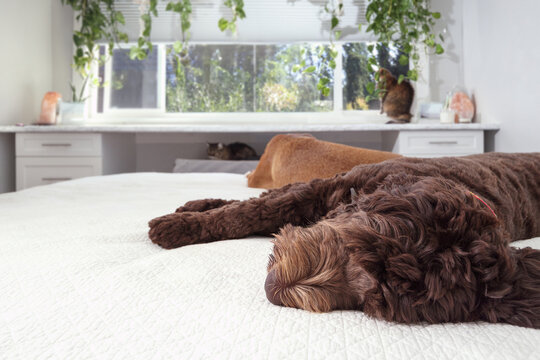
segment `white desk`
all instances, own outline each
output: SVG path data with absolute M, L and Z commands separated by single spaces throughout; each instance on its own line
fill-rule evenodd
M 203 143 L 219 134 L 264 134 L 260 139 L 265 142 L 275 134 L 297 132 L 319 134 L 343 134 L 348 138 L 373 138 L 380 143 L 380 149 L 415 157 L 460 156 L 484 152 L 484 140 L 486 132 L 499 130 L 499 124 L 360 124 L 351 121 L 346 123 L 316 122 L 300 124 L 278 122 L 245 124 L 237 122 L 217 123 L 200 122 L 196 123 L 166 124 L 105 124 L 38 126 L 0 126 L 0 147 L 4 150 L 0 157 L 0 192 L 14 190 L 14 166 L 17 170 L 17 189 L 79 177 L 138 171 L 136 155 L 144 151 L 137 147 L 138 139 L 149 137 L 156 139 L 161 143 L 175 143 L 185 141 Z M 160 171 L 172 168 L 172 161 L 164 153 L 162 159 L 167 162 L 168 166 Z

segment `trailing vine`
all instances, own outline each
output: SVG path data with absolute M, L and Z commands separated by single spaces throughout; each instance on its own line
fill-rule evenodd
M 132 46 L 130 50 L 130 57 L 133 61 L 133 59 L 143 60 L 147 57 L 148 53 L 153 52 L 153 45 L 150 39 L 151 32 L 152 26 L 152 15 L 158 17 L 157 6 L 157 0 L 148 0 L 140 5 L 143 9 L 146 5 L 146 11 L 143 12 L 141 16 L 141 20 L 143 27 L 136 46 Z
M 431 12 L 429 8 L 430 0 L 371 0 L 366 9 L 365 17 L 369 24 L 365 31 L 373 34 L 377 40 L 376 44 L 369 45 L 368 49 L 371 55 L 368 61 L 368 69 L 375 73 L 378 67 L 377 54 L 384 47 L 388 47 L 391 43 L 400 50 L 399 64 L 411 66 L 406 75 L 399 75 L 398 83 L 407 80 L 418 81 L 420 53 L 421 50 L 439 55 L 445 52 L 442 44 L 444 37 L 440 34 L 436 35 L 433 30 L 437 20 L 442 16 L 439 12 Z M 385 89 L 372 84 L 366 87 L 372 97 L 381 96 Z M 374 79 L 378 82 L 378 72 Z
M 429 0 L 370 0 L 365 15 L 368 25 L 365 32 L 374 34 L 377 43 L 367 46 L 371 55 L 368 60 L 368 67 L 378 81 L 377 71 L 378 67 L 377 55 L 383 47 L 387 47 L 391 44 L 400 50 L 399 64 L 411 64 L 407 75 L 399 76 L 398 83 L 407 79 L 414 81 L 418 80 L 420 52 L 422 48 L 435 54 L 441 54 L 445 51 L 441 44 L 444 40 L 442 35 L 434 33 L 434 26 L 442 14 L 435 12 L 429 10 Z M 99 79 L 93 79 L 90 70 L 93 63 L 104 64 L 108 56 L 101 56 L 96 50 L 98 41 L 106 41 L 109 45 L 107 55 L 111 56 L 115 45 L 129 40 L 127 34 L 119 30 L 119 25 L 125 25 L 124 15 L 115 9 L 115 0 L 61 0 L 61 2 L 72 7 L 81 26 L 74 31 L 73 39 L 76 49 L 72 64 L 84 80 L 79 92 L 72 86 L 74 100 L 82 100 L 89 81 L 99 85 Z M 316 65 L 306 66 L 306 60 L 293 67 L 296 72 L 301 71 L 306 74 L 317 74 L 319 81 L 317 86 L 323 96 L 329 96 L 332 74 L 336 67 L 336 59 L 338 55 L 334 42 L 340 39 L 341 33 L 338 27 L 344 12 L 343 0 L 327 0 L 323 10 L 330 17 L 330 46 L 327 51 L 324 46 L 318 49 L 319 61 Z M 166 11 L 176 12 L 180 17 L 182 40 L 174 43 L 170 51 L 174 53 L 179 67 L 189 63 L 187 46 L 190 39 L 192 5 L 191 0 L 181 0 L 167 2 Z M 144 0 L 145 11 L 141 14 L 142 31 L 135 46 L 130 49 L 130 58 L 143 61 L 154 48 L 150 39 L 152 27 L 152 17 L 158 16 L 157 6 L 158 0 Z M 222 32 L 228 30 L 235 33 L 237 29 L 237 21 L 246 17 L 243 0 L 224 0 L 223 4 L 232 10 L 233 17 L 229 20 L 220 18 L 217 25 Z M 371 82 L 366 88 L 371 96 L 380 96 L 385 90 Z
M 343 15 L 343 0 L 328 0 L 323 9 L 324 12 L 330 16 L 330 26 L 329 39 L 330 43 L 328 51 L 325 51 L 324 46 L 320 46 L 318 49 L 320 63 L 319 66 L 313 66 L 305 67 L 306 61 L 304 61 L 292 68 L 296 72 L 301 70 L 305 74 L 311 74 L 316 73 L 318 80 L 317 88 L 325 98 L 330 94 L 330 85 L 333 77 L 332 75 L 336 67 L 336 59 L 338 55 L 334 41 L 338 41 L 341 36 L 341 31 L 337 29 L 341 18 Z
M 179 1 L 169 1 L 165 10 L 177 13 L 180 18 L 182 40 L 174 42 L 171 50 L 176 56 L 178 65 L 187 65 L 189 61 L 188 56 L 188 43 L 191 36 L 190 32 L 191 24 L 192 5 L 191 0 L 181 0 Z M 137 59 L 141 60 L 145 59 L 149 51 L 152 51 L 152 44 L 150 40 L 151 27 L 152 23 L 151 16 L 158 16 L 156 7 L 157 5 L 157 0 L 150 0 L 148 11 L 140 16 L 144 24 L 142 35 L 139 39 L 137 45 L 132 47 L 130 55 L 131 59 Z M 229 30 L 236 34 L 237 25 L 236 24 L 238 19 L 242 19 L 246 17 L 243 0 L 225 0 L 224 5 L 232 10 L 233 16 L 231 20 L 221 18 L 218 22 L 218 26 L 221 31 Z
M 190 32 L 191 22 L 190 18 L 192 11 L 192 7 L 191 0 L 182 0 L 178 1 L 169 1 L 166 6 L 165 10 L 172 12 L 177 13 L 180 19 L 180 23 L 182 40 L 174 42 L 169 51 L 173 53 L 177 60 L 178 66 L 185 65 L 188 63 L 188 42 L 191 36 Z M 148 9 L 141 16 L 143 27 L 142 33 L 138 40 L 137 45 L 133 46 L 130 51 L 130 59 L 144 60 L 153 49 L 153 46 L 150 37 L 152 25 L 152 16 L 158 17 L 157 6 L 157 0 L 149 0 Z
M 220 18 L 218 22 L 218 26 L 221 31 L 229 30 L 233 33 L 236 33 L 237 28 L 236 23 L 238 19 L 242 19 L 246 17 L 244 9 L 244 0 L 225 0 L 224 5 L 229 8 L 230 8 L 233 13 L 233 17 L 230 21 L 224 18 Z
M 119 30 L 119 25 L 125 25 L 125 20 L 123 14 L 115 9 L 114 0 L 61 0 L 62 4 L 71 6 L 75 13 L 75 18 L 80 25 L 73 33 L 73 41 L 75 45 L 75 52 L 73 56 L 73 67 L 80 75 L 83 81 L 78 91 L 73 83 L 71 84 L 72 96 L 72 101 L 77 102 L 84 101 L 87 87 L 89 83 L 100 85 L 100 79 L 92 76 L 91 68 L 95 64 L 103 64 L 112 53 L 115 44 L 128 41 L 127 34 Z M 99 42 L 105 40 L 109 46 L 108 55 L 100 56 L 97 50 Z M 102 11 L 101 6 L 106 8 L 106 12 Z
M 383 84 L 377 84 L 379 63 L 377 54 L 392 45 L 400 51 L 399 64 L 411 66 L 406 75 L 401 75 L 397 78 L 399 83 L 405 80 L 418 81 L 420 53 L 423 50 L 439 55 L 445 51 L 442 45 L 444 38 L 441 34 L 435 34 L 433 30 L 437 20 L 442 16 L 439 12 L 430 12 L 429 7 L 429 0 L 370 0 L 365 16 L 368 23 L 366 32 L 375 35 L 376 43 L 366 46 L 370 53 L 367 65 L 370 72 L 375 74 L 375 82 L 367 84 L 366 89 L 370 95 L 365 100 L 369 102 L 371 98 L 382 96 L 385 91 Z M 330 51 L 321 53 L 320 59 L 321 63 L 318 67 L 312 66 L 305 68 L 305 62 L 294 68 L 305 73 L 317 73 L 319 80 L 318 88 L 325 97 L 331 92 L 328 86 L 331 80 L 328 69 L 334 70 L 337 53 L 334 44 L 341 36 L 341 32 L 338 28 L 345 9 L 342 0 L 328 0 L 323 10 L 330 18 L 330 30 L 329 35 Z M 360 32 L 363 26 L 359 24 L 358 28 Z
M 168 2 L 166 9 L 168 11 L 172 11 L 178 14 L 180 18 L 182 41 L 177 41 L 173 43 L 171 50 L 177 61 L 177 72 L 178 74 L 181 70 L 180 66 L 189 64 L 188 51 L 188 42 L 191 36 L 190 30 L 191 24 L 190 18 L 192 11 L 192 5 L 190 0 L 182 0 L 177 2 Z

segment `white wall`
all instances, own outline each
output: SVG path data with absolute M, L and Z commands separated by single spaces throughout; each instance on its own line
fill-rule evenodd
M 2 55 L 0 59 L 1 78 L 0 87 L 0 124 L 14 124 L 19 122 L 30 123 L 37 121 L 40 113 L 41 101 L 45 92 L 53 90 L 61 92 L 64 97 L 69 97 L 69 84 L 71 76 L 71 37 L 73 18 L 70 9 L 62 6 L 60 0 L 26 0 L 22 1 L 2 1 L 2 9 L 0 13 L 0 26 Z
M 468 0 L 463 3 L 464 78 L 466 87 L 473 93 L 477 107 L 477 117 L 483 122 L 499 122 L 502 129 L 495 134 L 495 151 L 510 152 L 525 152 L 540 151 L 540 46 L 538 46 L 540 1 L 532 0 L 509 1 L 505 0 Z
M 441 102 L 445 100 L 446 94 L 456 86 L 463 86 L 462 51 L 463 53 L 462 28 L 462 17 L 463 7 L 462 0 L 432 0 L 431 5 L 432 11 L 437 11 L 441 13 L 441 18 L 438 22 L 435 31 L 443 35 L 445 40 L 442 44 L 445 50 L 443 54 L 430 56 L 429 77 L 430 94 L 432 101 Z
M 67 101 L 71 101 L 71 91 L 70 86 L 72 74 L 72 69 L 71 65 L 73 50 L 72 34 L 73 30 L 73 10 L 67 5 L 62 5 L 60 0 L 51 0 L 52 16 L 51 38 L 52 46 L 52 89 L 61 93 L 63 98 Z
M 3 1 L 0 16 L 0 32 L 2 36 L 2 55 L 0 59 L 0 68 L 2 72 L 0 90 L 0 124 L 11 124 L 19 122 L 32 122 L 38 120 L 41 100 L 45 92 L 50 90 L 52 83 L 52 72 L 51 25 L 52 19 L 51 0 L 26 0 L 24 1 Z
M 70 8 L 62 7 L 60 0 L 21 0 L 19 1 L 2 1 L 0 16 L 0 26 L 2 55 L 0 59 L 0 125 L 36 122 L 39 117 L 42 97 L 45 93 L 52 90 L 61 92 L 65 96 L 69 97 L 69 84 L 71 76 L 71 69 L 70 65 L 72 48 L 71 41 L 73 17 Z M 0 193 L 14 190 L 14 134 L 0 134 Z

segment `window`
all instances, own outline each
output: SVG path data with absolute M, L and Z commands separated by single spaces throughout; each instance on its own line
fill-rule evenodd
M 333 73 L 325 74 L 330 80 L 329 86 L 332 90 L 327 98 L 317 89 L 318 75 L 292 71 L 295 66 L 305 60 L 305 66 L 321 67 L 320 54 L 329 51 L 329 45 L 320 43 L 302 44 L 191 44 L 187 55 L 181 60 L 172 53 L 171 44 L 159 44 L 144 61 L 129 60 L 129 49 L 114 49 L 112 60 L 98 70 L 100 77 L 104 77 L 109 86 L 103 90 L 96 91 L 95 113 L 104 115 L 127 114 L 134 116 L 152 111 L 154 115 L 174 114 L 181 118 L 182 114 L 205 113 L 255 113 L 259 112 L 316 113 L 379 109 L 379 102 L 376 98 L 366 103 L 366 84 L 375 79 L 367 67 L 368 51 L 366 42 L 336 44 L 342 57 Z M 407 73 L 408 66 L 401 66 L 398 61 L 400 53 L 396 48 L 384 48 L 377 54 L 378 60 L 396 76 Z
M 143 61 L 129 59 L 129 50 L 119 49 L 113 50 L 112 65 L 112 77 L 110 83 L 110 102 L 109 107 L 112 109 L 139 109 L 143 108 L 154 109 L 158 107 L 158 52 L 154 51 Z
M 167 1 L 157 1 L 159 16 L 152 19 L 152 41 L 158 44 L 154 48 L 156 52 L 146 63 L 136 65 L 126 58 L 127 50 L 116 50 L 112 61 L 99 69 L 99 77 L 112 86 L 93 90 L 91 117 L 109 120 L 114 117 L 171 119 L 175 121 L 210 120 L 266 121 L 298 119 L 307 121 L 351 119 L 371 119 L 377 115 L 378 100 L 365 104 L 366 91 L 365 84 L 373 77 L 367 72 L 365 42 L 373 39 L 370 34 L 359 30 L 358 23 L 366 25 L 365 12 L 369 2 L 365 0 L 340 0 L 346 10 L 340 17 L 338 29 L 343 31 L 343 40 L 335 44 L 339 53 L 334 72 L 326 75 L 331 90 L 328 96 L 322 96 L 317 88 L 318 80 L 315 74 L 305 74 L 293 71 L 293 67 L 305 60 L 305 67 L 321 67 L 318 53 L 328 51 L 331 22 L 331 16 L 324 10 L 329 2 L 323 0 L 282 2 L 269 0 L 245 1 L 246 18 L 238 21 L 238 33 L 221 32 L 216 25 L 221 17 L 230 18 L 233 14 L 219 1 L 192 1 L 193 8 L 188 56 L 183 59 L 185 64 L 178 64 L 177 58 L 169 52 L 172 43 L 181 39 L 180 23 L 176 14 L 166 11 Z M 140 17 L 144 2 L 131 0 L 114 0 L 116 9 L 124 14 L 125 24 L 122 28 L 130 39 L 137 39 L 141 31 Z
M 306 59 L 306 66 L 319 66 L 318 50 L 328 51 L 328 46 L 324 45 L 263 45 L 256 47 L 256 82 L 255 86 L 256 100 L 255 111 L 319 112 L 333 110 L 332 94 L 327 97 L 322 96 L 317 88 L 318 79 L 312 75 L 307 75 L 293 71 L 293 67 Z M 334 74 L 328 74 L 332 79 Z
M 166 78 L 166 111 L 174 113 L 181 112 L 247 112 L 254 111 L 254 86 L 255 82 L 254 55 L 253 45 L 196 45 L 190 47 L 187 57 L 181 61 L 171 54 L 167 57 Z

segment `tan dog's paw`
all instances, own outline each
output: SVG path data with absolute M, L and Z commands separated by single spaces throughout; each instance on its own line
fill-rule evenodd
M 166 249 L 171 249 L 200 242 L 201 225 L 197 215 L 201 213 L 185 213 L 176 213 L 170 214 L 153 219 L 149 223 L 149 236 L 152 242 Z

